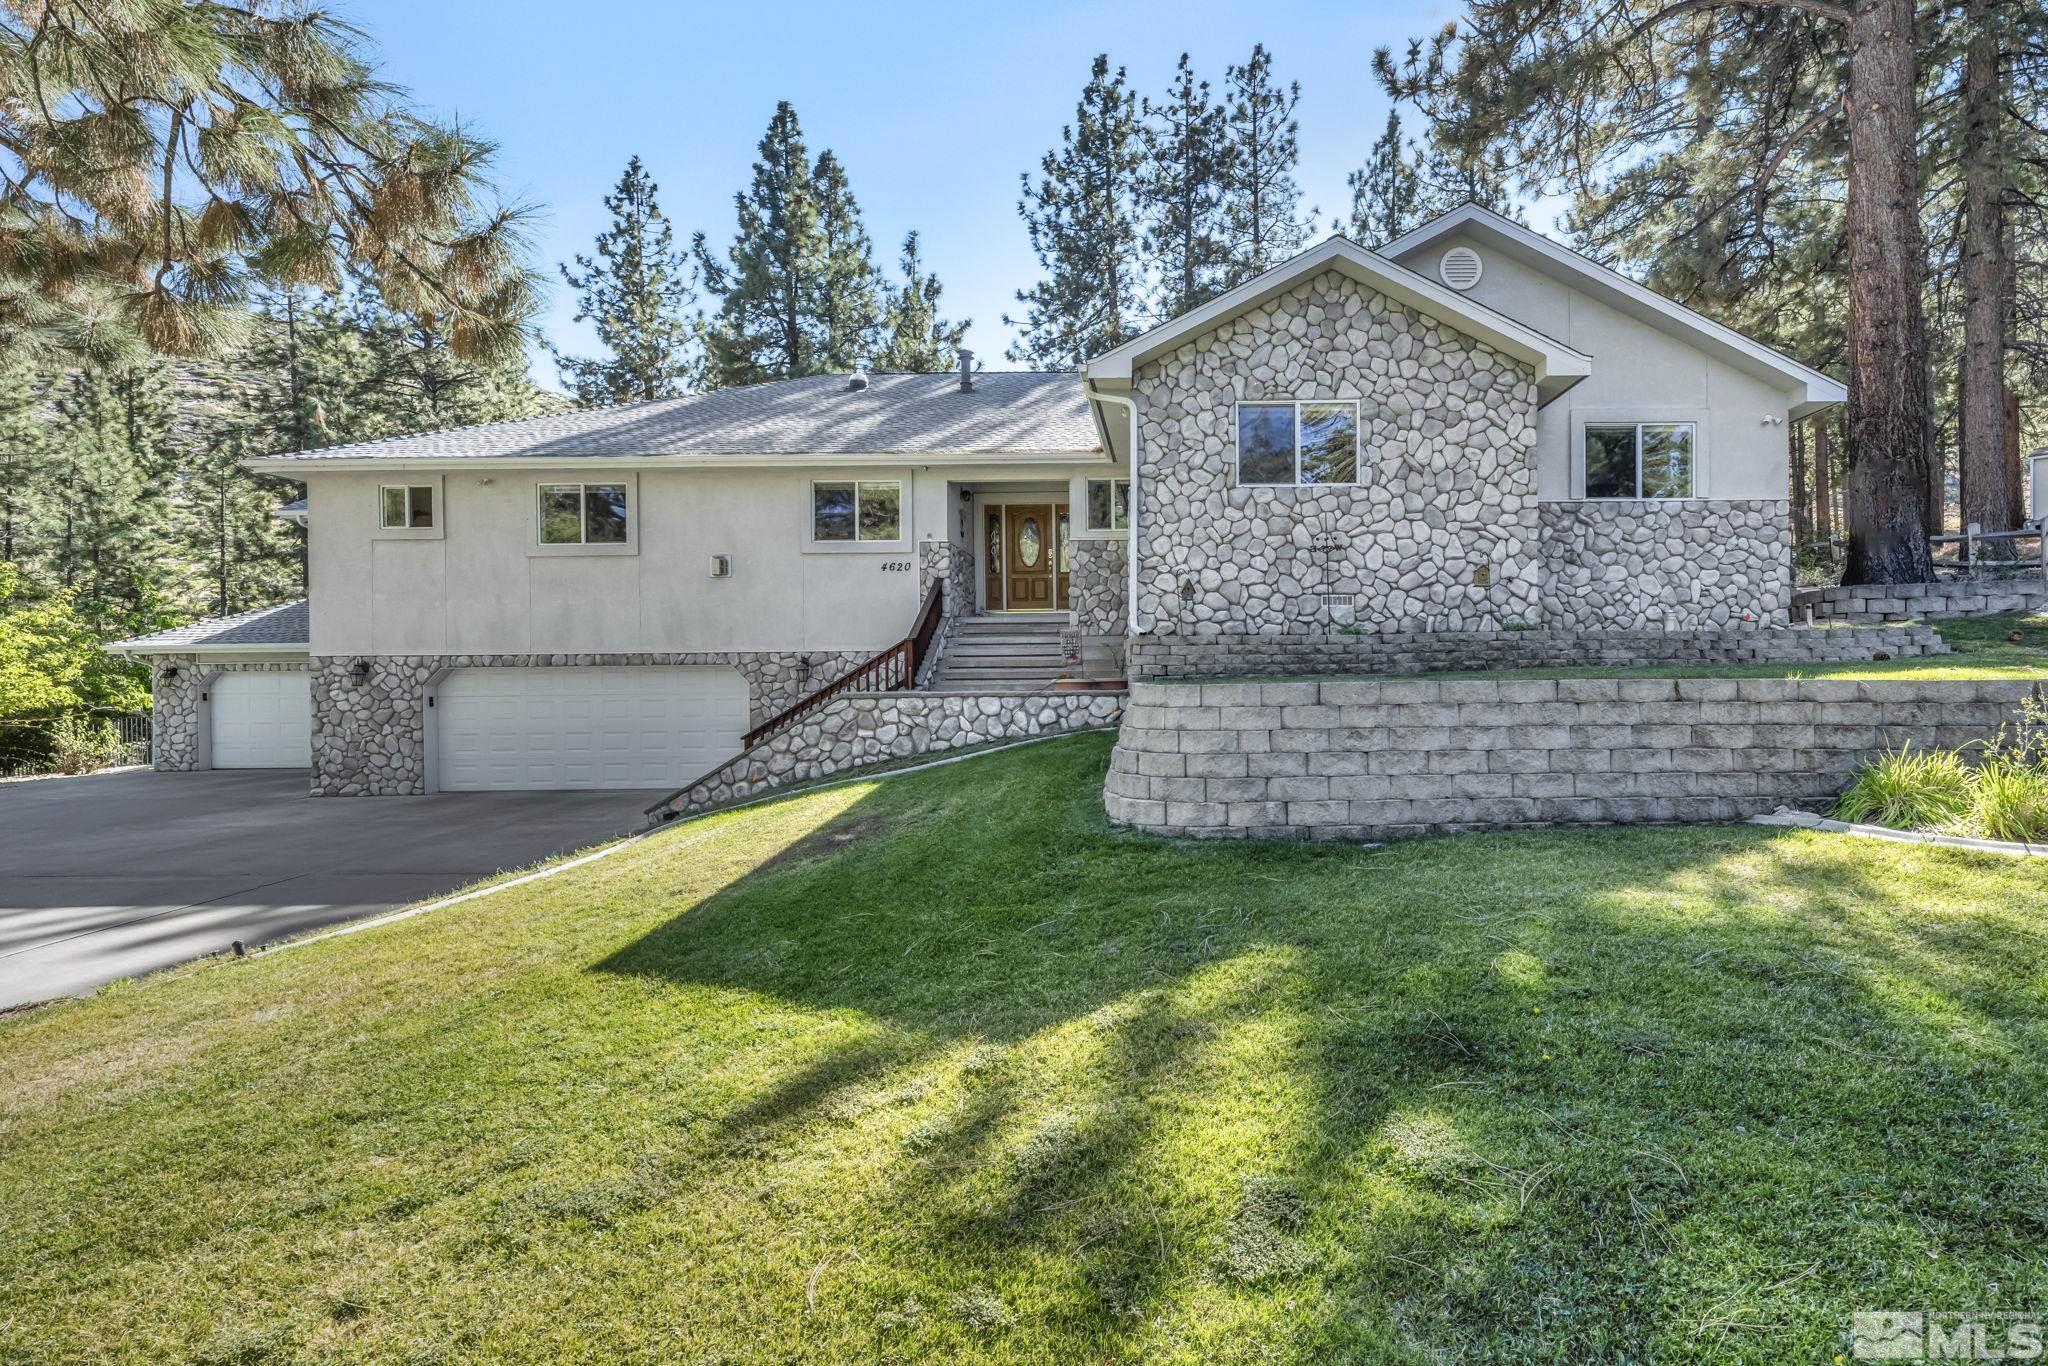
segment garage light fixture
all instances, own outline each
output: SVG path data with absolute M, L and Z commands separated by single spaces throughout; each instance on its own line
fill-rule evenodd
M 359 657 L 352 662 L 350 669 L 351 675 L 359 683 L 367 679 L 370 673 L 370 662 L 366 659 Z

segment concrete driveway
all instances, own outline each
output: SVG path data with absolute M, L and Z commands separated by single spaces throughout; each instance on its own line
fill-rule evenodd
M 0 1008 L 58 996 L 226 949 L 237 939 L 250 946 L 445 893 L 480 877 L 637 829 L 656 792 L 461 793 L 411 798 L 310 798 L 304 771 L 126 772 L 0 784 Z

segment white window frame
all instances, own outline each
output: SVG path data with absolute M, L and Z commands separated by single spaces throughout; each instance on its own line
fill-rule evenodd
M 1083 507 L 1082 525 L 1077 530 L 1082 534 L 1113 536 L 1127 535 L 1129 530 L 1130 479 L 1120 477 L 1091 477 L 1084 478 L 1081 503 Z M 1099 483 L 1110 485 L 1110 511 L 1111 525 L 1098 527 L 1092 523 L 1092 488 Z M 1120 485 L 1125 492 L 1125 514 L 1122 524 L 1117 524 L 1117 490 Z
M 534 477 L 529 505 L 533 519 L 528 555 L 600 556 L 637 554 L 639 517 L 637 477 L 630 474 L 572 474 Z M 588 495 L 581 490 L 598 485 L 618 485 L 624 489 L 626 514 L 626 539 L 622 542 L 547 542 L 542 539 L 543 508 L 542 503 L 543 489 L 575 486 L 579 489 L 579 535 L 587 535 L 587 527 L 581 512 Z
M 1605 417 L 1589 414 L 1577 421 L 1577 460 L 1582 500 L 1605 502 L 1676 502 L 1698 499 L 1702 460 L 1701 436 L 1702 423 L 1693 417 L 1641 418 L 1627 416 Z M 1683 494 L 1650 496 L 1643 495 L 1643 431 L 1652 426 L 1663 428 L 1689 428 L 1691 435 L 1687 488 Z M 1635 493 L 1631 495 L 1594 495 L 1590 493 L 1590 472 L 1587 449 L 1590 431 L 1594 429 L 1632 427 L 1635 434 Z
M 1355 488 L 1361 486 L 1360 476 L 1364 458 L 1360 403 L 1357 399 L 1308 397 L 1304 398 L 1243 399 L 1233 402 L 1231 417 L 1232 464 L 1230 471 L 1232 486 L 1248 489 L 1321 488 Z M 1294 477 L 1291 483 L 1247 482 L 1242 476 L 1241 426 L 1240 413 L 1245 408 L 1277 408 L 1290 406 L 1294 409 L 1295 436 L 1294 447 Z M 1301 442 L 1302 422 L 1301 409 L 1305 406 L 1349 406 L 1353 416 L 1354 442 L 1354 475 L 1350 481 L 1326 481 L 1304 482 L 1301 476 Z
M 808 530 L 806 536 L 812 549 L 830 551 L 853 551 L 901 548 L 908 543 L 910 513 L 907 481 L 901 477 L 865 478 L 857 474 L 846 478 L 815 478 L 807 485 L 810 496 L 806 513 Z M 817 491 L 820 486 L 850 484 L 854 487 L 853 538 L 844 540 L 824 540 L 817 536 Z M 897 537 L 889 539 L 866 539 L 861 536 L 860 491 L 862 485 L 892 485 L 896 490 L 898 517 Z
M 380 530 L 427 530 L 439 524 L 437 491 L 432 483 L 409 484 L 379 484 L 378 489 L 378 513 Z M 394 490 L 402 492 L 406 520 L 395 525 L 384 520 L 384 503 L 386 494 Z M 429 522 L 424 525 L 414 523 L 411 494 L 415 489 L 428 493 L 429 511 Z
M 399 480 L 383 480 L 376 485 L 370 535 L 378 539 L 398 540 L 417 539 L 440 539 L 444 538 L 447 510 L 443 477 L 439 475 L 414 475 Z M 405 490 L 407 494 L 407 525 L 387 526 L 384 522 L 383 505 L 386 492 L 394 489 Z M 432 512 L 432 526 L 411 525 L 410 489 L 425 488 L 429 490 Z

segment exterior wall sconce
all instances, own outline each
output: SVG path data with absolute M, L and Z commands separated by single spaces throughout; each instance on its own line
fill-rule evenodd
M 371 666 L 367 659 L 357 657 L 350 666 L 350 673 L 357 683 L 361 683 L 367 680 L 371 671 Z

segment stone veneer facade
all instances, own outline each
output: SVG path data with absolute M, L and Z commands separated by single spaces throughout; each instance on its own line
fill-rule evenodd
M 1793 593 L 1791 508 L 1787 500 L 1689 500 L 1584 500 L 1545 502 L 1538 507 L 1543 553 L 1544 625 L 1568 629 L 1599 629 L 1638 624 L 1669 629 L 1710 629 L 1777 624 L 1783 620 Z
M 1530 371 L 1489 347 L 1333 272 L 1325 273 L 1138 369 L 1133 386 L 1143 400 L 1138 605 L 1141 630 L 1165 634 L 1283 632 L 1354 624 L 1463 628 L 1539 620 L 1541 579 L 1534 461 L 1536 389 Z M 1236 487 L 1234 405 L 1239 399 L 1356 399 L 1360 406 L 1357 485 Z
M 899 693 L 845 694 L 680 792 L 666 810 L 679 815 L 724 806 L 776 789 L 878 763 L 998 741 L 1101 728 L 1114 724 L 1124 708 L 1124 695 L 1110 691 L 1018 694 Z
M 1155 833 L 1229 838 L 1364 839 L 1530 826 L 1732 820 L 1773 810 L 1780 804 L 1827 802 L 1842 790 L 1855 768 L 1888 747 L 1961 745 L 1993 734 L 2033 686 L 2023 682 L 1838 681 L 1783 679 L 1621 679 L 1465 680 L 1351 679 L 1134 683 L 1104 791 L 1110 819 Z
M 218 674 L 230 672 L 305 672 L 308 666 L 304 660 L 210 661 L 193 654 L 158 656 L 152 660 L 152 768 L 173 773 L 211 768 L 210 756 L 200 753 L 202 696 Z M 167 670 L 176 669 L 176 678 L 167 677 Z
M 637 665 L 674 666 L 731 665 L 749 680 L 751 721 L 756 725 L 868 658 L 863 652 L 699 652 L 691 653 L 581 653 L 573 654 L 364 656 L 367 673 L 358 679 L 355 656 L 312 657 L 312 795 L 418 795 L 428 790 L 426 716 L 429 685 L 451 669 L 475 667 L 539 667 Z

